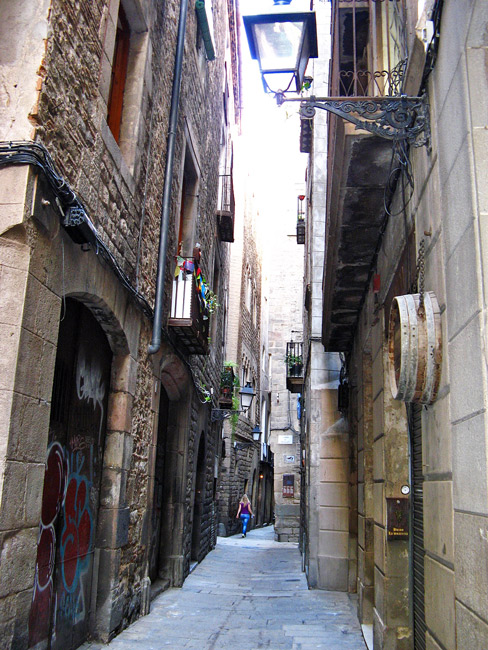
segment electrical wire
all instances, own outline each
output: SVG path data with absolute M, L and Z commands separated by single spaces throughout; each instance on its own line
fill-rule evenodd
M 52 158 L 46 148 L 40 143 L 32 141 L 18 141 L 4 142 L 0 141 L 0 166 L 17 165 L 25 164 L 34 166 L 42 171 L 54 194 L 63 208 L 75 206 L 81 208 L 87 214 L 86 210 L 81 201 L 62 176 L 58 173 Z M 153 311 L 146 299 L 133 286 L 111 251 L 94 228 L 96 243 L 95 254 L 103 259 L 114 272 L 147 317 L 153 319 Z M 172 347 L 179 358 L 187 368 L 200 404 L 211 403 L 201 397 L 202 391 L 194 375 L 194 370 L 189 362 L 180 352 L 168 334 L 163 331 L 166 340 Z M 66 310 L 65 304 L 64 275 L 64 241 L 61 239 L 62 251 L 63 285 L 63 320 Z
M 0 145 L 0 166 L 17 165 L 27 164 L 36 167 L 42 171 L 56 198 L 61 215 L 64 209 L 74 207 L 82 209 L 88 219 L 88 214 L 82 202 L 63 177 L 59 174 L 51 157 L 45 146 L 38 142 L 30 141 L 12 141 L 8 142 L 2 141 Z M 148 318 L 152 320 L 153 316 L 153 311 L 146 298 L 135 289 L 113 254 L 93 225 L 92 229 L 96 242 L 96 254 L 103 258 L 130 294 L 139 307 Z

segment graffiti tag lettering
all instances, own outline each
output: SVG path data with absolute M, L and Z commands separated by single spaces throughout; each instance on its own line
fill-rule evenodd
M 93 408 L 99 407 L 101 412 L 98 443 L 100 444 L 101 435 L 104 416 L 104 408 L 103 401 L 105 396 L 106 388 L 101 369 L 95 362 L 89 363 L 84 356 L 80 355 L 77 366 L 76 373 L 76 386 L 78 398 L 93 403 Z

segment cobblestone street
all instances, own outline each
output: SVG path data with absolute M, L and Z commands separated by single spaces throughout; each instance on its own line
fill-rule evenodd
M 236 536 L 229 538 L 219 538 L 217 546 L 189 576 L 181 589 L 170 589 L 152 602 L 150 615 L 140 619 L 107 645 L 89 643 L 82 646 L 83 650 L 158 650 L 162 648 L 210 650 L 254 650 L 260 648 L 300 650 L 366 650 L 355 612 L 355 603 L 344 593 L 309 590 L 300 566 L 301 557 L 296 544 L 275 542 L 273 527 L 250 531 L 246 539 Z

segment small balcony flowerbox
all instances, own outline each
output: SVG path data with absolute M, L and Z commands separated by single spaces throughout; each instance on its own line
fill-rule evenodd
M 287 342 L 286 365 L 286 381 L 288 390 L 293 393 L 302 393 L 304 380 L 303 357 L 303 342 Z
M 234 371 L 232 366 L 224 366 L 224 367 L 221 373 L 220 394 L 219 399 L 219 408 L 224 409 L 232 409 L 233 394 L 235 378 Z

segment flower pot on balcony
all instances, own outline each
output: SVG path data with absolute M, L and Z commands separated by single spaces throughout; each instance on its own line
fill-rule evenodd
M 234 370 L 232 366 L 224 366 L 224 367 L 221 373 L 221 377 L 219 401 L 219 408 L 232 409 L 235 380 Z

